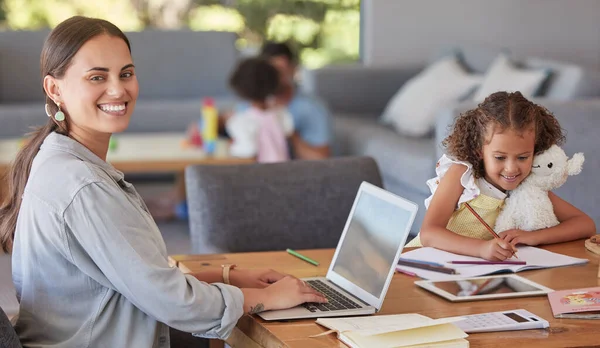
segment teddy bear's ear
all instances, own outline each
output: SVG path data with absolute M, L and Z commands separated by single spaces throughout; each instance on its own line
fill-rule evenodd
M 583 153 L 575 153 L 571 159 L 567 161 L 568 163 L 568 175 L 576 175 L 580 173 L 582 169 L 582 166 L 584 161 L 584 157 Z

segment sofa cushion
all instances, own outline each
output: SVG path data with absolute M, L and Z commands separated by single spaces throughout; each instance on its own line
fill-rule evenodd
M 519 91 L 527 98 L 534 96 L 549 75 L 548 69 L 522 69 L 515 67 L 506 55 L 502 54 L 497 57 L 490 67 L 481 86 L 478 90 L 473 98 L 476 102 L 481 102 L 489 95 L 498 91 Z
M 545 98 L 564 101 L 569 100 L 600 95 L 600 72 L 594 70 L 586 69 L 579 65 L 563 62 L 534 58 L 525 59 L 523 66 L 528 68 L 537 69 L 546 69 L 550 71 L 550 75 L 539 94 L 541 96 Z
M 9 31 L 1 32 L 0 39 L 0 103 L 17 103 L 43 101 L 43 92 L 41 84 L 40 69 L 40 57 L 43 44 L 46 37 L 49 33 L 49 30 L 33 31 Z
M 443 47 L 429 58 L 429 63 L 432 63 L 444 57 L 451 55 L 457 56 L 464 67 L 471 72 L 479 74 L 483 74 L 486 72 L 498 55 L 503 54 L 508 54 L 509 50 L 505 48 L 487 46 L 483 45 L 472 45 L 456 46 L 452 45 L 452 46 Z
M 429 192 L 424 181 L 435 176 L 436 150 L 435 139 L 431 137 L 409 137 L 399 135 L 392 129 L 367 118 L 348 115 L 336 114 L 334 118 L 334 153 L 341 155 L 361 155 L 373 157 L 378 164 L 383 177 L 394 176 L 398 182 L 414 188 L 418 191 Z
M 190 124 L 199 120 L 201 116 L 201 105 L 202 97 L 177 100 L 179 99 L 138 99 L 136 106 L 128 127 L 126 132 L 185 132 Z M 223 97 L 219 98 L 215 98 L 216 107 L 221 110 L 231 108 L 235 102 L 234 98 L 230 97 Z
M 301 71 L 301 87 L 305 92 L 317 96 L 326 102 L 327 106 L 334 112 L 371 114 L 375 119 L 380 116 L 386 104 L 405 82 L 420 72 L 424 68 L 421 64 L 414 66 L 384 67 L 368 67 L 363 64 L 333 64 L 317 69 L 306 69 Z
M 29 103 L 25 102 L 24 103 L 12 104 L 4 104 L 0 103 L 0 124 L 2 125 L 0 128 L 0 138 L 20 137 L 30 132 L 35 128 L 47 124 L 48 118 L 44 110 L 44 104 L 41 102 L 33 102 Z
M 133 58 L 140 87 L 140 98 L 190 98 L 206 95 L 216 96 L 229 94 L 227 79 L 239 55 L 234 44 L 238 34 L 227 32 L 198 32 L 186 30 L 162 31 L 149 29 L 139 32 L 126 32 L 131 44 Z M 49 30 L 39 31 L 4 31 L 0 38 L 0 103 L 34 102 L 43 98 L 39 65 L 41 50 Z
M 470 74 L 461 66 L 456 57 L 448 56 L 434 63 L 404 84 L 388 104 L 381 119 L 384 123 L 393 125 L 399 133 L 411 136 L 423 136 L 429 133 L 434 127 L 435 115 L 438 108 L 446 104 L 455 102 L 466 96 L 482 82 L 482 75 Z
M 196 98 L 203 95 L 212 96 L 229 95 L 229 89 L 227 85 L 228 77 L 238 57 L 234 43 L 238 34 L 226 32 L 199 32 L 183 30 L 172 31 L 150 30 L 145 30 L 140 32 L 130 32 L 126 33 L 131 43 L 132 54 L 140 87 L 140 99 L 157 98 L 161 99 L 182 98 Z

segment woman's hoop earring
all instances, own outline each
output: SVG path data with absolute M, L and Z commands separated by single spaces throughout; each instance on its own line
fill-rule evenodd
M 54 116 L 55 120 L 60 122 L 65 120 L 65 115 L 61 110 L 60 103 L 56 103 L 58 108 L 58 110 Z
M 47 102 L 45 105 L 45 112 L 48 117 L 52 117 L 52 116 L 49 109 L 49 105 Z

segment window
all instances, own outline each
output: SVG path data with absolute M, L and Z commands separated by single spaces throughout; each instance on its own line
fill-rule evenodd
M 178 1 L 164 0 L 105 0 L 94 2 L 87 0 L 0 0 L 0 22 L 4 28 L 26 30 L 32 30 L 54 26 L 66 18 L 77 14 L 108 19 L 125 31 L 138 31 L 148 27 L 171 29 L 186 27 L 196 30 L 211 31 L 230 31 L 238 33 L 237 47 L 244 52 L 255 52 L 265 40 L 286 41 L 292 44 L 299 53 L 302 64 L 310 69 L 333 63 L 339 63 L 357 61 L 359 56 L 360 18 L 360 0 L 182 0 Z

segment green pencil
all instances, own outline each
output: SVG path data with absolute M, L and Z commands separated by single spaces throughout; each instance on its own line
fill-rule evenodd
M 300 254 L 293 250 L 288 248 L 286 251 L 290 254 L 299 258 L 316 266 L 320 265 L 318 264 L 320 263 L 316 261 L 305 256 Z

